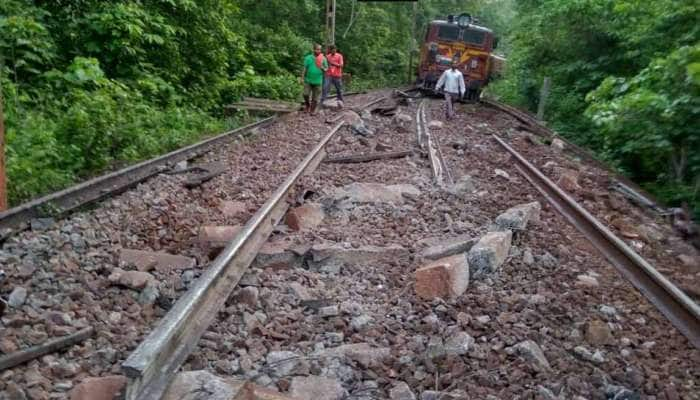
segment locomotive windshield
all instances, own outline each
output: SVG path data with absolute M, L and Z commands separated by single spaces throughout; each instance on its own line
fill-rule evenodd
M 460 31 L 459 27 L 455 26 L 447 25 L 440 25 L 438 32 L 438 38 L 442 40 L 455 41 L 459 40 L 459 35 Z
M 478 45 L 480 46 L 483 45 L 486 34 L 487 33 L 483 31 L 475 30 L 465 29 L 463 33 L 463 41 L 469 44 Z

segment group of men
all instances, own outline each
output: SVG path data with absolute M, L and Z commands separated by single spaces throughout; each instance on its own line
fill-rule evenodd
M 300 80 L 304 85 L 303 93 L 305 105 L 305 112 L 315 114 L 319 103 L 323 103 L 328 96 L 331 86 L 335 87 L 339 103 L 342 108 L 342 71 L 344 63 L 343 57 L 334 45 L 329 46 L 327 54 L 324 55 L 320 44 L 313 44 L 313 54 L 306 55 Z M 457 69 L 458 63 L 453 61 L 450 68 L 444 71 L 436 85 L 437 92 L 444 92 L 446 117 L 451 120 L 455 115 L 453 102 L 462 99 L 466 91 L 465 82 L 462 72 Z
M 304 60 L 304 64 L 300 80 L 304 85 L 304 92 L 305 112 L 314 114 L 318 108 L 320 95 L 320 104 L 328 97 L 331 85 L 336 88 L 338 103 L 342 106 L 342 71 L 344 63 L 342 54 L 338 52 L 334 45 L 329 46 L 327 54 L 323 55 L 321 45 L 315 44 L 313 47 L 313 53 L 306 56 Z

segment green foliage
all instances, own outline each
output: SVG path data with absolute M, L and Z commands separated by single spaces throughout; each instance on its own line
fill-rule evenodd
M 245 95 L 299 101 L 302 88 L 297 81 L 304 55 L 310 52 L 312 43 L 324 41 L 325 3 L 321 0 L 114 0 L 4 0 L 0 2 L 0 91 L 4 97 L 7 123 L 7 154 L 11 201 L 17 203 L 122 164 L 158 154 L 191 142 L 228 124 L 220 118 L 222 106 Z M 413 79 L 414 71 L 407 70 L 409 54 L 413 53 L 415 68 L 416 47 L 429 19 L 468 11 L 483 16 L 482 21 L 500 31 L 509 27 L 513 0 L 426 0 L 418 3 L 416 36 L 412 39 L 413 3 L 362 3 L 355 0 L 338 0 L 336 43 L 346 59 L 345 71 L 353 75 L 349 91 L 404 84 Z
M 11 202 L 17 202 L 35 195 L 64 187 L 78 178 L 90 176 L 108 168 L 117 162 L 141 160 L 189 144 L 202 135 L 223 130 L 223 123 L 199 110 L 172 105 L 161 107 L 149 102 L 136 90 L 106 77 L 97 60 L 78 57 L 63 73 L 53 71 L 45 74 L 46 85 L 61 93 L 60 98 L 55 99 L 47 106 L 28 111 L 34 103 L 31 97 L 18 98 L 12 83 L 3 82 L 6 102 L 8 183 Z
M 700 182 L 700 136 L 697 131 L 697 122 L 700 115 L 700 81 L 696 70 L 700 63 L 700 44 L 693 46 L 683 46 L 666 57 L 653 60 L 647 67 L 631 78 L 608 78 L 586 98 L 590 103 L 587 113 L 598 129 L 596 133 L 599 137 L 603 154 L 615 162 L 628 174 L 638 180 L 654 183 L 665 198 L 694 202 L 696 210 L 700 211 L 700 199 L 697 192 L 691 195 L 688 188 Z M 678 194 L 669 189 L 676 184 L 679 189 Z
M 700 40 L 700 3 L 693 0 L 662 0 L 649 2 L 638 0 L 521 0 L 514 5 L 517 14 L 513 28 L 509 34 L 508 76 L 489 89 L 509 102 L 534 110 L 539 99 L 539 89 L 544 76 L 552 78 L 552 90 L 547 102 L 546 117 L 551 126 L 571 139 L 596 151 L 624 172 L 672 204 L 684 201 L 695 203 L 696 210 L 700 210 L 697 191 L 700 174 L 699 141 L 693 129 L 697 124 L 699 108 L 697 78 L 700 68 L 697 57 L 697 46 Z
M 274 76 L 263 76 L 257 75 L 251 67 L 246 67 L 243 71 L 239 72 L 222 90 L 223 98 L 228 101 L 235 101 L 239 100 L 244 96 L 289 100 L 294 100 L 300 97 L 302 87 L 297 82 L 297 77 L 288 73 L 284 73 Z

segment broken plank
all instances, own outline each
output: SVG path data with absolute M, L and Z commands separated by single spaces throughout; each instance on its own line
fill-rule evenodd
M 410 155 L 414 152 L 411 150 L 406 150 L 402 151 L 379 153 L 359 155 L 342 156 L 338 157 L 328 158 L 324 160 L 324 163 L 360 163 L 373 161 L 377 160 L 392 159 L 402 158 Z
M 44 343 L 14 352 L 0 358 L 0 371 L 4 370 L 37 358 L 49 353 L 51 353 L 84 341 L 94 333 L 94 327 L 88 327 L 73 334 L 52 339 Z
M 256 103 L 259 104 L 266 104 L 282 106 L 295 107 L 297 103 L 287 101 L 275 100 L 266 99 L 260 98 L 244 97 L 240 103 L 247 103 L 252 104 Z
M 256 110 L 263 111 L 286 112 L 292 112 L 296 111 L 301 107 L 290 107 L 273 105 L 263 104 L 236 103 L 235 103 L 225 107 L 226 110 Z

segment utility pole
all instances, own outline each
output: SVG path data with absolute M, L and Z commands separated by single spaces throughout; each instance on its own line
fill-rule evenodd
M 546 101 L 550 90 L 551 80 L 549 77 L 545 77 L 543 83 L 541 90 L 540 96 L 537 113 L 537 119 L 541 121 L 543 120 L 544 116 Z
M 414 2 L 413 6 L 412 25 L 411 36 L 409 40 L 408 57 L 409 55 L 408 66 L 408 78 L 407 82 L 410 84 L 414 79 L 413 72 L 413 54 L 415 47 L 415 40 L 416 32 L 418 3 Z
M 326 0 L 326 36 L 325 38 L 326 42 L 326 46 L 333 45 L 335 44 L 335 38 L 336 4 L 336 0 Z
M 3 98 L 1 90 L 0 93 L 0 212 L 7 210 L 8 205 L 7 201 L 6 180 L 5 157 L 4 159 L 5 149 L 5 136 L 3 106 Z

